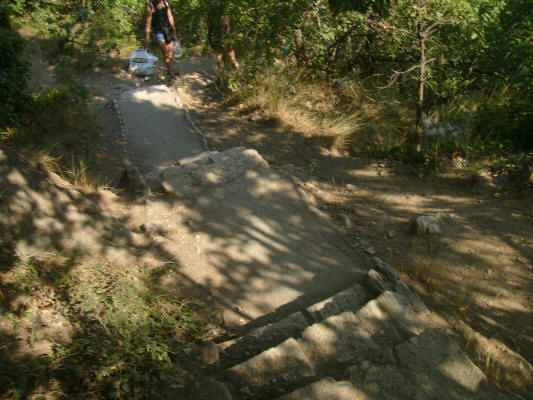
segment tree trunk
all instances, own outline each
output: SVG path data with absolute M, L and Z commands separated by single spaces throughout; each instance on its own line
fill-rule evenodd
M 421 150 L 422 126 L 422 117 L 424 102 L 424 94 L 426 74 L 426 46 L 425 39 L 424 35 L 420 32 L 421 28 L 419 23 L 418 30 L 418 37 L 420 48 L 420 57 L 419 62 L 420 70 L 418 78 L 418 95 L 416 111 L 416 117 L 415 140 L 417 152 Z

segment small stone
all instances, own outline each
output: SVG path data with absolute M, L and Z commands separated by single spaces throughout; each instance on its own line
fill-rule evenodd
M 418 216 L 412 223 L 412 231 L 418 235 L 441 235 L 441 229 L 439 224 L 437 218 L 429 216 Z
M 388 290 L 392 289 L 390 283 L 385 281 L 382 275 L 378 272 L 372 269 L 370 270 L 369 270 L 366 277 L 369 284 L 373 289 L 379 293 L 382 293 Z
M 245 386 L 247 387 L 242 387 L 240 390 L 240 392 L 249 396 L 253 396 L 253 395 L 249 387 Z
M 201 349 L 201 358 L 203 363 L 207 365 L 219 364 L 217 363 L 220 361 L 218 347 L 212 342 L 207 342 Z
M 371 247 L 367 247 L 369 248 L 365 248 L 364 250 L 367 254 L 371 255 L 375 255 L 376 253 L 376 251 Z
M 347 190 L 356 190 L 356 189 L 355 185 L 351 184 L 347 184 L 346 187 Z
M 140 228 L 143 232 L 150 233 L 160 232 L 162 231 L 161 227 L 157 224 L 152 222 L 148 222 L 140 226 Z
M 234 311 L 229 309 L 225 309 L 222 315 L 225 327 L 229 329 L 234 329 L 240 327 L 245 324 L 246 321 L 239 315 L 237 311 Z
M 146 183 L 144 179 L 140 173 L 138 167 L 130 167 L 126 169 L 122 177 L 127 180 L 128 189 L 132 192 L 137 195 L 150 195 L 151 193 L 150 189 Z
M 263 119 L 263 115 L 259 112 L 256 112 L 249 116 L 249 121 L 255 122 L 260 120 Z
M 518 262 L 522 264 L 526 264 L 527 261 L 523 258 L 519 256 L 517 259 Z
M 348 215 L 341 213 L 340 212 L 339 217 L 344 223 L 345 228 L 348 230 L 350 230 L 353 226 L 353 224 L 351 220 Z
M 387 232 L 387 236 L 388 238 L 392 238 L 396 236 L 396 232 L 393 230 L 388 230 Z

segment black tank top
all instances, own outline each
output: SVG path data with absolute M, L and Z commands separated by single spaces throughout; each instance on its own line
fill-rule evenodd
M 152 12 L 152 28 L 154 32 L 165 32 L 171 28 L 169 19 L 168 18 L 168 4 L 166 0 L 163 0 L 164 7 L 160 9 L 156 7 L 155 2 L 151 1 L 149 4 L 151 8 Z

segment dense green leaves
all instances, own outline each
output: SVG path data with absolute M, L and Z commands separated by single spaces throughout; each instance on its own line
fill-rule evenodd
M 0 102 L 0 129 L 3 129 L 18 122 L 21 113 L 30 100 L 23 92 L 23 90 L 29 71 L 27 63 L 21 59 L 23 43 L 16 33 L 12 31 L 9 25 L 9 13 L 12 12 L 5 1 L 0 8 L 0 55 L 0 91 L 2 94 Z
M 289 59 L 297 61 L 295 66 L 306 79 L 333 81 L 370 82 L 376 87 L 398 88 L 400 100 L 422 111 L 435 113 L 445 107 L 451 107 L 455 110 L 463 109 L 461 117 L 457 112 L 453 119 L 469 120 L 468 125 L 474 127 L 486 122 L 487 115 L 481 116 L 481 112 L 489 112 L 491 117 L 505 123 L 492 123 L 490 132 L 474 132 L 482 141 L 485 136 L 508 138 L 509 142 L 532 143 L 527 126 L 531 124 L 533 45 L 533 3 L 512 0 L 263 0 L 170 0 L 177 26 L 185 45 L 206 44 L 207 28 L 211 20 L 223 12 L 231 18 L 233 45 L 242 63 L 245 77 L 255 75 L 289 53 Z M 75 2 L 27 2 L 16 0 L 17 13 L 29 12 L 36 23 L 69 45 L 74 42 L 96 53 L 109 51 L 114 39 L 134 35 L 142 41 L 145 2 L 133 0 L 107 0 Z M 457 105 L 458 100 L 467 98 L 479 102 L 471 107 Z M 495 93 L 506 93 L 500 102 L 493 101 Z

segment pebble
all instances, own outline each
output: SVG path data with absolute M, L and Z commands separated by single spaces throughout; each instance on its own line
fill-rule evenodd
M 345 228 L 348 230 L 350 230 L 353 226 L 353 224 L 351 220 L 348 215 L 341 213 L 340 212 L 339 217 L 342 221 L 343 220 Z
M 367 247 L 369 248 L 365 248 L 364 250 L 367 254 L 371 255 L 375 255 L 376 253 L 376 251 L 371 247 Z

